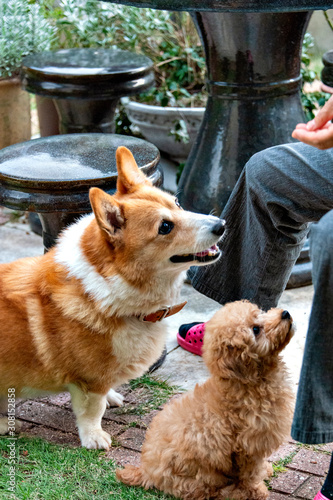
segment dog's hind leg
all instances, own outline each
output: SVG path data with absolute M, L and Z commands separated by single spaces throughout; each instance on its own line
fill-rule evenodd
M 185 500 L 205 500 L 209 498 L 215 498 L 216 489 L 207 486 L 194 479 L 174 476 L 170 475 L 169 477 L 160 478 L 159 484 L 155 484 L 149 476 L 145 472 L 141 466 L 126 465 L 124 469 L 120 469 L 116 470 L 116 477 L 125 484 L 132 486 L 141 486 L 146 489 L 155 488 Z
M 266 500 L 269 494 L 266 485 L 262 482 L 258 484 L 249 486 L 241 484 L 235 485 L 231 485 L 227 487 L 220 490 L 216 498 L 219 500 L 227 500 L 231 499 L 236 500 Z
M 220 500 L 227 500 L 231 499 L 236 500 L 266 500 L 269 495 L 268 489 L 263 481 L 255 484 L 249 484 L 241 482 L 236 484 L 234 484 L 220 490 L 217 498 Z
M 106 397 L 96 393 L 88 392 L 84 392 L 75 385 L 70 385 L 68 388 L 71 395 L 72 407 L 77 419 L 77 424 L 82 445 L 83 446 L 89 449 L 109 449 L 111 442 L 111 436 L 101 428 L 101 423 L 102 417 L 106 408 Z
M 141 466 L 126 465 L 124 469 L 116 469 L 116 475 L 117 479 L 126 484 L 130 486 L 141 486 L 147 489 L 155 487 L 153 483 L 149 478 L 144 472 Z
M 266 477 L 265 475 L 264 479 L 268 479 L 272 476 L 274 471 L 271 463 L 265 460 L 264 465 L 266 469 Z

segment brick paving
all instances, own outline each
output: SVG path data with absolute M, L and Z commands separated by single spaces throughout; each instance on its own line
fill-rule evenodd
M 270 484 L 271 490 L 270 499 L 275 500 L 282 500 L 288 498 L 304 499 L 309 500 L 313 499 L 323 483 L 329 467 L 330 461 L 330 454 L 328 448 L 332 448 L 331 444 L 326 448 L 317 446 L 304 446 L 291 440 L 290 443 L 284 444 L 278 452 L 279 456 L 277 463 L 285 458 L 290 457 L 290 462 L 285 465 L 285 471 L 279 472 L 271 479 Z M 275 461 L 275 455 L 271 456 Z
M 329 466 L 333 443 L 317 446 L 303 446 L 290 438 L 268 459 L 279 466 L 279 470 L 270 481 L 270 500 L 284 500 L 290 498 L 305 500 L 313 499 L 323 482 Z M 47 398 L 42 398 L 26 401 L 19 401 L 17 405 L 17 416 L 22 422 L 21 434 L 33 437 L 40 437 L 48 441 L 61 445 L 79 447 L 80 443 L 75 425 L 75 419 L 71 410 L 70 397 L 67 392 Z M 140 452 L 148 425 L 154 416 L 160 410 L 155 410 L 143 415 L 136 411 L 135 400 L 142 398 L 142 392 L 130 389 L 129 385 L 125 385 L 119 390 L 125 397 L 125 402 L 122 408 L 107 408 L 102 424 L 104 429 L 112 435 L 113 441 L 111 449 L 105 454 L 105 458 L 114 460 L 118 465 L 123 466 L 127 463 L 138 464 L 140 460 Z

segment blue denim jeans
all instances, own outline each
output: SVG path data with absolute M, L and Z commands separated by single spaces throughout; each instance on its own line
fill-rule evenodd
M 222 214 L 228 228 L 221 243 L 222 257 L 215 265 L 190 269 L 189 275 L 193 286 L 200 292 L 222 304 L 243 298 L 258 304 L 263 310 L 276 306 L 309 232 L 309 222 L 319 222 L 312 225 L 310 236 L 315 294 L 311 315 L 293 427 L 293 438 L 309 444 L 333 441 L 333 237 L 333 177 L 333 149 L 321 151 L 302 143 L 293 143 L 267 149 L 253 156 L 245 167 Z
M 292 437 L 298 441 L 310 444 L 333 442 L 333 211 L 330 211 L 316 224 L 311 227 L 310 240 L 310 249 L 313 268 L 312 273 L 315 290 L 306 341 L 292 429 Z

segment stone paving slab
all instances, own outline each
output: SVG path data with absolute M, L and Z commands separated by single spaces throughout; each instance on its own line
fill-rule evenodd
M 141 454 L 132 450 L 119 447 L 113 447 L 107 452 L 105 456 L 107 459 L 111 459 L 115 461 L 118 466 L 124 466 L 127 464 L 138 466 L 140 463 L 140 458 Z
M 8 212 L 7 214 L 2 212 L 1 210 L 0 212 L 0 225 L 6 224 L 6 223 L 10 221 L 10 215 Z
M 290 456 L 292 454 L 297 452 L 298 448 L 296 443 L 287 443 L 282 445 L 279 449 L 270 456 L 268 460 L 271 462 L 277 462 L 280 460 Z
M 326 476 L 327 472 L 329 468 L 330 460 L 330 455 L 324 453 L 320 453 L 307 449 L 301 449 L 293 458 L 291 462 L 288 467 L 295 470 L 307 472 L 319 476 Z
M 41 438 L 47 441 L 55 444 L 76 447 L 80 447 L 80 441 L 79 437 L 77 433 L 73 434 L 73 433 L 64 432 L 39 425 L 37 426 L 31 426 L 31 428 L 25 430 L 24 434 L 32 437 L 36 437 Z
M 47 403 L 68 409 L 71 409 L 71 397 L 69 392 L 64 392 L 57 394 L 53 394 L 50 396 L 41 398 L 37 398 L 36 401 L 38 401 L 42 403 Z
M 319 448 L 317 449 L 321 451 L 326 451 L 330 453 L 332 453 L 333 451 L 333 443 L 328 443 L 326 444 L 319 445 L 315 448 Z
M 129 428 L 119 436 L 118 440 L 124 448 L 127 448 L 136 451 L 140 452 L 144 441 L 146 431 L 144 429 L 136 428 Z
M 288 498 L 292 498 L 291 496 L 279 493 L 275 491 L 271 491 L 273 492 L 270 492 L 269 499 L 272 500 L 286 500 Z
M 310 477 L 309 474 L 304 473 L 298 471 L 288 470 L 285 472 L 281 472 L 278 476 L 271 479 L 270 481 L 270 485 L 273 490 L 281 493 L 285 493 L 291 495 Z
M 19 258 L 28 257 L 32 257 L 43 254 L 43 245 L 41 237 L 31 232 L 27 224 L 19 223 L 7 224 L 0 226 L 0 263 L 4 263 L 13 261 Z
M 324 481 L 324 478 L 316 477 L 312 476 L 306 481 L 301 486 L 301 487 L 296 490 L 295 495 L 299 498 L 303 498 L 307 500 L 312 500 L 320 489 Z
M 64 408 L 59 407 L 36 401 L 30 400 L 21 405 L 16 411 L 16 418 L 39 424 L 65 432 L 73 433 L 77 432 L 74 413 Z

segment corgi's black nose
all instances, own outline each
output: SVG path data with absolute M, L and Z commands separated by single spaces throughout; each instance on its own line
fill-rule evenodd
M 225 220 L 221 219 L 213 226 L 212 231 L 212 233 L 218 236 L 220 236 L 224 233 L 225 227 Z
M 283 317 L 281 318 L 286 320 L 291 318 L 289 317 L 291 317 L 289 312 L 286 310 L 285 309 L 282 313 L 281 317 Z

